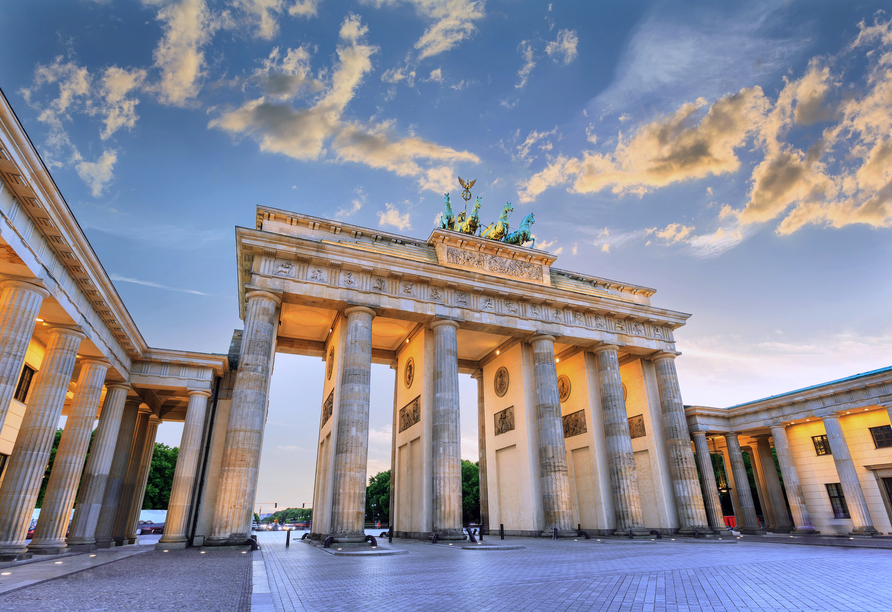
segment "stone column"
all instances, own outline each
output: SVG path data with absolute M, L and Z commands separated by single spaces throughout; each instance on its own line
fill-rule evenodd
M 679 533 L 692 536 L 696 530 L 705 531 L 709 529 L 707 516 L 697 474 L 697 468 L 693 453 L 675 365 L 675 353 L 660 352 L 652 358 L 656 371 L 660 401 L 665 426 L 667 447 L 669 451 L 670 469 L 680 525 Z
M 768 530 L 773 530 L 774 520 L 773 510 L 768 499 L 763 483 L 763 479 L 754 449 L 750 446 L 745 446 L 741 448 L 743 454 L 749 455 L 755 483 L 757 496 L 763 516 L 763 529 Z
M 187 530 L 194 486 L 196 480 L 208 400 L 211 392 L 202 390 L 189 390 L 189 398 L 184 427 L 180 443 L 163 535 L 156 548 L 185 548 L 187 544 Z
M 399 406 L 397 402 L 400 379 L 397 359 L 392 363 L 391 368 L 395 373 L 393 399 L 392 432 L 391 461 L 391 466 L 389 486 L 390 497 L 389 498 L 389 530 L 395 533 L 395 528 L 396 516 L 395 511 L 397 490 L 396 492 L 397 469 L 396 460 L 397 442 L 397 438 L 399 423 L 399 415 L 398 417 Z M 321 461 L 320 457 L 317 461 Z
M 112 532 L 112 536 L 117 545 L 120 546 L 128 543 L 127 533 L 131 511 L 140 474 L 140 465 L 148 428 L 149 418 L 152 414 L 151 410 L 146 404 L 141 404 L 138 409 L 137 417 L 129 453 L 118 505 L 115 511 L 115 517 Z
M 597 358 L 601 403 L 604 420 L 609 469 L 617 524 L 616 535 L 628 535 L 630 530 L 638 537 L 650 536 L 649 531 L 645 529 L 641 504 L 634 456 L 628 424 L 628 420 L 618 361 L 617 345 L 601 345 L 594 350 Z
M 828 415 L 822 417 L 823 422 L 847 505 L 853 525 L 852 535 L 871 535 L 877 533 L 872 521 L 854 464 L 837 415 Z
M 738 519 L 742 524 L 737 526 L 740 533 L 759 535 L 766 534 L 760 528 L 754 505 L 741 449 L 737 433 L 731 432 L 724 435 L 726 442 L 733 475 L 738 495 L 740 513 L 741 515 Z
M 262 291 L 247 291 L 247 304 L 239 367 L 232 395 L 231 406 L 224 445 L 218 492 L 215 504 L 212 532 L 204 545 L 243 545 L 250 535 L 264 429 L 268 404 L 268 389 L 275 343 L 275 334 L 281 298 L 274 294 Z
M 756 453 L 761 472 L 765 483 L 766 492 L 773 510 L 774 523 L 773 527 L 776 532 L 788 533 L 793 529 L 785 501 L 782 487 L 780 482 L 772 453 L 768 435 L 756 436 L 757 447 Z
M 737 492 L 737 488 L 734 481 L 734 476 L 728 451 L 727 445 L 721 449 L 722 461 L 723 467 L 727 482 L 729 496 L 731 500 L 733 513 L 737 521 L 736 530 L 742 526 L 742 514 L 740 502 Z
M 47 290 L 34 284 L 16 280 L 0 281 L 0 358 L 0 429 L 1 431 L 20 376 L 29 344 L 33 334 L 38 314 L 43 301 L 50 294 Z
M 573 528 L 568 469 L 567 463 L 554 351 L 554 336 L 538 335 L 529 340 L 532 347 L 535 377 L 538 436 L 538 454 L 545 523 L 543 535 L 550 538 L 557 527 L 559 537 L 573 537 L 577 534 Z
M 130 506 L 130 512 L 127 520 L 125 537 L 129 544 L 137 544 L 139 532 L 138 523 L 142 508 L 149 474 L 151 469 L 151 462 L 153 455 L 158 425 L 163 421 L 151 413 L 148 419 L 146 433 L 140 461 L 138 478 L 134 492 L 133 501 Z
M 433 484 L 432 507 L 432 529 L 439 539 L 463 539 L 462 521 L 461 447 L 459 387 L 458 382 L 457 331 L 459 323 L 449 320 L 434 320 L 430 326 L 434 332 L 433 371 L 432 450 L 432 474 Z
M 702 477 L 703 491 L 703 498 L 710 528 L 716 533 L 727 532 L 727 528 L 724 522 L 723 513 L 707 438 L 706 432 L 696 431 L 691 433 L 696 450 L 696 456 Z
M 477 381 L 478 399 L 478 452 L 480 515 L 480 528 L 481 534 L 489 525 L 488 487 L 487 478 L 486 432 L 486 421 L 484 396 L 483 375 L 482 370 L 476 370 L 471 376 Z
M 95 529 L 94 537 L 97 548 L 106 548 L 115 546 L 113 535 L 116 515 L 118 510 L 137 423 L 137 417 L 140 403 L 139 399 L 125 400 L 115 443 L 107 480 Z M 103 417 L 100 417 L 100 429 L 102 426 Z
M 368 446 L 372 323 L 375 311 L 366 307 L 354 306 L 346 309 L 346 340 L 343 357 L 336 447 L 333 465 L 334 473 L 334 485 L 330 531 L 336 542 L 362 542 L 365 536 L 364 529 L 365 499 Z
M 97 415 L 104 382 L 109 363 L 103 360 L 83 359 L 76 389 L 56 455 L 33 538 L 28 547 L 31 552 L 38 554 L 60 554 L 67 545 L 65 540 L 89 445 L 94 421 Z
M 54 327 L 49 330 L 49 340 L 41 367 L 35 377 L 29 403 L 22 422 L 0 491 L 0 560 L 24 559 L 31 556 L 24 544 L 48 461 L 54 437 L 76 361 L 77 351 L 85 335 L 75 328 Z
M 128 383 L 111 383 L 106 385 L 106 394 L 92 446 L 87 460 L 71 526 L 70 535 L 67 540 L 68 551 L 75 552 L 91 551 L 95 548 L 95 533 L 102 506 L 117 439 L 120 429 L 127 394 L 131 388 Z
M 810 515 L 807 508 L 804 496 L 787 438 L 784 425 L 775 425 L 770 427 L 787 495 L 795 526 L 794 533 L 811 534 L 819 533 L 814 528 L 811 523 Z

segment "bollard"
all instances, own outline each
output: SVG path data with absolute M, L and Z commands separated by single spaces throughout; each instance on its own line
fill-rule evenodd
M 581 523 L 578 523 L 577 527 L 577 531 L 581 531 Z
M 694 530 L 694 535 L 695 539 L 699 539 L 700 536 L 698 528 Z
M 330 548 L 331 545 L 333 541 L 333 537 L 329 535 L 324 542 L 323 548 Z
M 553 535 L 552 539 L 555 540 L 559 539 L 558 538 L 558 531 L 556 527 L 554 528 L 553 529 Z
M 468 537 L 469 541 L 473 543 L 477 543 L 477 541 L 475 537 L 473 532 L 469 526 L 468 529 Z
M 484 528 L 482 522 L 479 526 L 479 539 L 481 543 L 483 542 Z
M 388 533 L 388 543 L 391 543 L 392 545 L 393 535 L 393 527 L 391 526 Z
M 649 534 L 657 536 L 656 537 L 656 539 L 662 539 L 662 534 L 658 531 L 654 530 L 650 530 Z
M 500 539 L 503 540 L 504 540 L 504 528 L 503 524 L 500 524 L 499 530 L 500 534 Z
M 377 540 L 374 536 L 370 535 L 366 535 L 365 540 L 366 542 L 370 542 L 370 543 L 373 548 L 377 548 Z
M 436 544 L 438 540 L 438 534 L 434 533 L 432 539 L 432 544 Z
M 290 545 L 291 534 L 291 530 L 289 530 L 285 533 L 287 533 L 286 538 L 286 547 L 289 547 Z
M 578 532 L 577 537 L 583 537 L 587 540 L 588 540 L 592 539 L 589 533 L 580 529 Z
M 307 532 L 302 535 L 301 540 L 305 540 L 309 538 L 310 533 L 308 532 Z
M 634 539 L 633 532 L 633 530 L 631 529 L 629 529 L 629 539 Z

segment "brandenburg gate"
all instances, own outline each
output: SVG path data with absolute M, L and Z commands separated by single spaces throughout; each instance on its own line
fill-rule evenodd
M 417 538 L 462 539 L 462 500 L 460 466 L 460 408 L 478 415 L 482 516 L 487 526 L 503 524 L 507 534 L 575 536 L 577 524 L 601 534 L 648 535 L 650 529 L 687 533 L 710 531 L 676 373 L 674 332 L 690 315 L 650 305 L 653 289 L 555 268 L 557 257 L 546 252 L 447 229 L 435 229 L 425 241 L 263 206 L 257 209 L 256 228 L 236 228 L 240 314 L 246 325 L 233 344 L 238 364 L 228 408 L 221 409 L 210 464 L 220 479 L 208 488 L 200 523 L 209 527 L 205 545 L 242 544 L 250 534 L 270 383 L 276 352 L 314 356 L 326 361 L 324 388 L 320 399 L 312 537 L 352 543 L 364 540 L 371 364 L 387 364 L 396 370 L 393 415 L 391 518 L 396 536 Z M 459 376 L 470 373 L 478 382 L 478 405 L 459 407 Z

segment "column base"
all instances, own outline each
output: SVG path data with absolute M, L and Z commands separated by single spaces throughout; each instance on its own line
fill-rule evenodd
M 248 535 L 244 534 L 231 534 L 230 536 L 220 537 L 209 537 L 204 540 L 203 546 L 210 547 L 235 546 L 245 546 L 249 539 L 250 539 Z
M 578 538 L 578 531 L 571 529 L 564 529 L 558 528 L 557 534 L 558 538 Z M 547 538 L 553 538 L 554 532 L 554 527 L 548 528 L 542 531 L 540 537 Z
M 792 535 L 816 535 L 821 533 L 821 532 L 811 527 L 806 528 L 795 528 L 789 532 Z
M 746 535 L 765 535 L 768 533 L 762 529 L 738 529 L 739 532 Z
M 640 528 L 633 528 L 629 530 L 618 530 L 613 533 L 614 536 L 629 538 L 630 536 L 630 530 L 632 539 L 639 538 L 650 538 L 651 536 L 648 529 Z
M 693 537 L 698 535 L 698 533 L 700 537 L 712 537 L 714 534 L 714 530 L 708 527 L 685 527 L 678 530 L 677 534 L 687 537 Z
M 333 533 L 329 534 L 333 543 L 344 544 L 360 544 L 365 542 L 366 534 L 364 532 L 354 531 L 349 532 Z
M 184 541 L 180 541 L 167 543 L 163 543 L 159 541 L 154 548 L 156 550 L 182 550 L 187 548 L 187 543 L 184 539 Z
M 870 526 L 870 527 L 855 529 L 851 532 L 849 532 L 849 536 L 871 537 L 877 535 L 882 535 L 874 527 Z
M 116 542 L 112 539 L 113 540 L 97 540 L 95 543 L 96 547 L 102 549 L 109 548 L 113 548 L 116 546 Z
M 39 545 L 29 545 L 28 550 L 36 555 L 55 555 L 70 552 L 66 544 L 62 543 L 61 545 L 57 544 Z
M 768 529 L 770 531 L 774 533 L 790 533 L 794 531 L 794 527 L 790 526 L 778 526 L 780 527 L 775 527 Z
M 66 552 L 91 552 L 99 547 L 94 543 L 84 543 L 80 544 L 76 543 L 69 543 L 66 549 Z
M 25 552 L 7 551 L 0 551 L 0 562 L 10 562 L 28 560 L 34 556 L 31 552 L 23 551 Z

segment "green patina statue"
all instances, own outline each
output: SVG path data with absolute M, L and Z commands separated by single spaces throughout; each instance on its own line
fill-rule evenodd
M 509 234 L 505 237 L 505 242 L 509 244 L 517 245 L 521 246 L 531 240 L 533 241 L 529 248 L 535 248 L 535 238 L 531 238 L 531 232 L 530 227 L 535 221 L 533 212 L 523 218 L 519 229 Z

